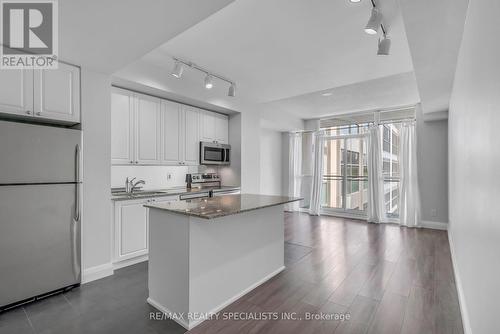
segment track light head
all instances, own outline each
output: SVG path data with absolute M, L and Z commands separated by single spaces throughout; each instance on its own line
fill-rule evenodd
M 376 8 L 373 8 L 371 14 L 370 18 L 364 30 L 368 34 L 372 35 L 377 34 L 377 33 L 382 22 L 383 16 L 381 12 Z
M 213 86 L 212 76 L 207 73 L 206 77 L 205 78 L 205 88 L 207 89 L 211 89 Z
M 231 97 L 235 97 L 236 87 L 237 86 L 233 83 L 231 83 L 231 84 L 228 91 L 228 96 Z
M 177 78 L 181 78 L 183 71 L 183 64 L 180 62 L 179 61 L 175 61 L 175 64 L 173 69 L 171 73 L 172 75 L 173 76 Z
M 389 37 L 388 36 L 384 36 L 384 38 L 380 40 L 379 38 L 378 46 L 378 50 L 377 55 L 389 55 L 390 53 L 391 41 Z

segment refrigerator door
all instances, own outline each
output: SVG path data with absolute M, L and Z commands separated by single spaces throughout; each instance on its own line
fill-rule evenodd
M 77 164 L 76 151 L 81 139 L 81 131 L 56 127 L 0 121 L 0 185 L 7 184 L 47 183 L 62 182 L 75 182 Z
M 78 209 L 75 204 L 77 185 L 73 184 L 51 185 L 9 186 L 0 187 L 0 306 L 4 306 L 18 301 L 78 283 L 81 279 L 80 250 L 80 223 L 78 219 Z

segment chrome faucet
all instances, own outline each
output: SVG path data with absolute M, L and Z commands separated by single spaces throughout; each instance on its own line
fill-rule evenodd
M 129 179 L 127 176 L 125 183 L 125 192 L 129 194 L 132 194 L 135 189 L 140 185 L 145 185 L 145 181 L 144 180 L 140 180 L 136 182 L 133 181 L 137 178 L 135 178 Z

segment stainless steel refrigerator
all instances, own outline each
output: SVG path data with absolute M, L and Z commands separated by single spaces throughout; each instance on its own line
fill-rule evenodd
M 0 121 L 0 310 L 6 306 L 77 285 L 81 282 L 80 243 L 81 228 L 80 223 L 80 152 L 81 132 L 74 129 Z

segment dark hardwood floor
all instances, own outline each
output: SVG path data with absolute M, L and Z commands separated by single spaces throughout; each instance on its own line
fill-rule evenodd
M 286 270 L 222 310 L 219 314 L 251 314 L 255 318 L 243 320 L 224 320 L 222 316 L 218 319 L 206 321 L 189 333 L 406 333 L 462 333 L 462 326 L 447 237 L 444 231 L 400 228 L 394 225 L 378 225 L 352 220 L 329 217 L 311 217 L 305 214 L 285 214 L 285 254 Z M 147 262 L 115 271 L 115 275 L 84 285 L 78 289 L 0 314 L 0 333 L 70 333 L 185 333 L 184 329 L 171 320 L 150 320 L 150 314 L 157 311 L 145 302 L 147 295 Z M 280 315 L 292 314 L 303 321 L 290 319 L 276 320 L 254 319 L 265 312 L 276 312 Z M 343 316 L 350 319 L 327 319 L 305 320 L 306 313 Z
M 389 333 L 411 333 L 420 334 L 463 333 L 462 325 L 447 236 L 446 232 L 427 229 L 412 229 L 391 225 L 368 224 L 360 221 L 330 217 L 312 217 L 305 214 L 287 213 L 285 231 L 286 246 L 285 251 L 286 270 L 226 308 L 222 312 L 296 312 L 305 320 L 305 313 L 349 314 L 350 320 L 313 320 L 307 321 L 279 320 L 224 321 L 220 319 L 206 321 L 189 333 Z

